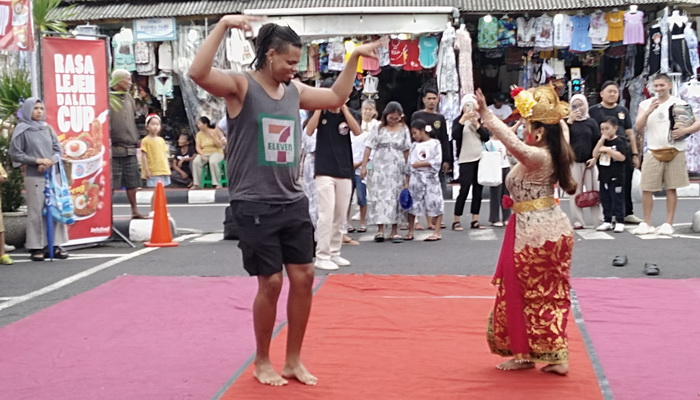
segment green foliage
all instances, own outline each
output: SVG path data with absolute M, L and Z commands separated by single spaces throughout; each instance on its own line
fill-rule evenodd
M 72 17 L 75 15 L 72 9 L 75 5 L 73 5 L 66 7 L 60 7 L 61 3 L 61 0 L 33 0 L 33 12 L 34 24 L 38 32 L 52 32 L 67 33 L 67 24 L 61 20 Z
M 29 81 L 29 75 L 27 71 L 23 70 L 17 70 L 0 76 L 0 118 L 4 121 L 9 121 L 13 120 L 19 108 L 20 102 L 31 97 L 31 85 Z
M 23 177 L 20 170 L 12 167 L 8 153 L 12 132 L 13 126 L 16 121 L 16 115 L 20 106 L 20 102 L 31 97 L 31 88 L 28 77 L 28 72 L 23 70 L 17 70 L 0 76 L 0 119 L 11 127 L 7 138 L 0 134 L 0 161 L 8 174 L 8 181 L 0 185 L 0 189 L 2 192 L 2 212 L 15 211 L 24 203 L 24 198 L 21 193 L 23 188 Z
M 24 202 L 24 198 L 22 194 L 23 186 L 23 177 L 20 169 L 16 168 L 12 168 L 8 152 L 10 139 L 0 135 L 0 161 L 7 172 L 8 176 L 8 180 L 0 185 L 0 189 L 2 193 L 2 212 L 12 212 L 17 211 Z

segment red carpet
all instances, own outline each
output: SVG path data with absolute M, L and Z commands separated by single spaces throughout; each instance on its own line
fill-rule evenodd
M 573 286 L 578 296 L 584 321 L 609 383 L 615 400 L 661 399 L 665 400 L 698 399 L 700 368 L 700 310 L 700 279 L 679 280 L 627 279 L 576 279 Z
M 254 352 L 251 306 L 258 285 L 254 278 L 234 277 L 221 278 L 124 276 L 0 329 L 0 400 L 33 399 L 101 399 L 211 399 L 224 383 Z M 286 320 L 286 285 L 279 304 L 278 323 Z
M 427 276 L 363 276 L 333 275 L 328 278 L 316 294 L 302 358 L 310 371 L 319 377 L 319 386 L 308 387 L 294 381 L 284 388 L 274 388 L 261 385 L 253 378 L 251 365 L 221 398 L 229 400 L 310 399 L 337 400 L 380 399 L 427 400 L 453 399 L 526 400 L 568 399 L 585 400 L 602 398 L 594 372 L 573 319 L 569 322 L 570 354 L 570 373 L 567 378 L 544 373 L 537 370 L 502 372 L 493 367 L 504 359 L 489 353 L 485 337 L 487 317 L 493 304 L 495 291 L 489 284 L 490 278 L 481 277 Z M 282 367 L 286 334 L 286 328 L 272 342 L 272 356 L 276 367 Z

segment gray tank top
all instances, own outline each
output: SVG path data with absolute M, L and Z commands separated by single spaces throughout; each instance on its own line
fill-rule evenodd
M 284 86 L 285 91 L 283 97 L 279 100 L 272 99 L 259 83 L 252 78 L 248 73 L 244 73 L 248 81 L 248 89 L 239 115 L 234 118 L 227 118 L 228 127 L 227 132 L 226 171 L 229 178 L 229 196 L 231 201 L 238 200 L 261 202 L 273 204 L 283 204 L 295 202 L 303 198 L 304 194 L 299 177 L 298 163 L 300 158 L 301 128 L 299 120 L 299 91 L 293 83 Z

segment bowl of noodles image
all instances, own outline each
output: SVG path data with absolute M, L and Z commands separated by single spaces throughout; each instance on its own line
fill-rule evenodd
M 77 158 L 71 157 L 65 148 L 74 143 L 74 139 L 65 141 L 64 146 L 64 160 L 69 167 L 72 179 L 81 179 L 90 176 L 102 168 L 103 164 L 104 146 L 101 146 L 99 152 L 87 158 Z M 79 154 L 75 152 L 71 154 Z
M 102 121 L 105 117 L 101 115 L 90 123 L 90 132 L 83 132 L 78 135 L 66 139 L 61 143 L 63 150 L 63 160 L 70 166 L 71 179 L 81 179 L 91 175 L 103 167 L 103 157 L 105 150 L 103 143 L 102 128 Z
M 74 208 L 74 214 L 77 221 L 86 219 L 95 215 L 97 211 L 101 209 L 103 205 L 102 200 L 104 196 L 105 178 L 101 169 L 92 176 L 84 179 L 76 179 L 71 186 L 70 193 Z

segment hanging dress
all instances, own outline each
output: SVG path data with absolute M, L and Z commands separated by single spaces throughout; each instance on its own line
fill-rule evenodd
M 590 17 L 586 15 L 582 16 L 576 16 L 571 17 L 573 28 L 572 42 L 571 43 L 570 50 L 574 52 L 586 52 L 592 50 L 591 40 L 588 34 L 589 29 Z
M 554 17 L 553 24 L 553 36 L 554 34 L 553 43 L 554 47 L 560 49 L 565 49 L 570 47 L 572 38 L 573 28 L 571 21 L 571 16 L 564 14 L 559 14 Z
M 553 50 L 553 18 L 546 14 L 543 15 L 535 19 L 535 32 L 536 36 L 535 40 L 534 49 L 536 51 L 549 51 Z
M 588 34 L 589 38 L 590 36 L 592 46 L 598 48 L 604 48 L 608 46 L 609 42 L 607 38 L 609 28 L 606 19 L 606 14 L 601 11 L 596 11 L 591 15 L 590 22 L 590 28 Z
M 628 12 L 624 14 L 624 31 L 623 44 L 627 45 L 630 44 L 644 44 L 644 26 L 643 24 L 644 14 L 641 10 L 634 12 Z
M 472 43 L 470 34 L 466 29 L 460 28 L 456 33 L 456 41 L 455 45 L 459 53 L 459 68 L 460 90 L 460 97 L 474 93 L 474 91 L 472 57 Z
M 426 69 L 430 69 L 435 67 L 438 62 L 438 54 L 439 44 L 437 38 L 434 36 L 424 36 L 419 39 L 419 60 L 422 67 Z
M 451 25 L 443 32 L 439 50 L 439 60 L 436 73 L 437 74 L 438 90 L 443 93 L 448 92 L 455 92 L 459 91 L 459 85 L 456 64 L 456 58 L 454 50 L 454 46 L 456 35 L 455 29 Z
M 624 37 L 624 11 L 618 11 L 616 12 L 610 12 L 606 14 L 606 20 L 608 27 L 608 31 L 607 40 L 610 42 L 621 42 Z

